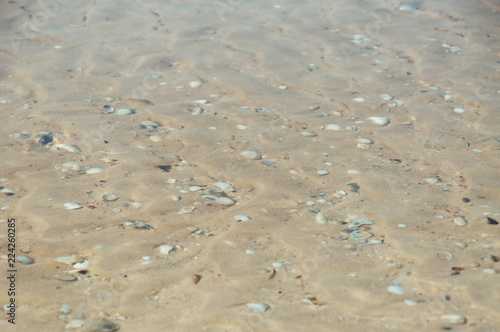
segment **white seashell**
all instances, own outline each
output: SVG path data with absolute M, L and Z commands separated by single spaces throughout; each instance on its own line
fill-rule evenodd
M 322 213 L 317 213 L 315 219 L 316 223 L 321 224 L 325 224 L 327 223 L 327 219 L 326 218 Z
M 61 148 L 66 150 L 70 152 L 75 152 L 73 153 L 81 152 L 81 151 L 76 145 L 64 144 L 55 144 L 54 147 Z
M 34 264 L 35 262 L 35 260 L 29 257 L 25 256 L 17 256 L 17 261 L 22 263 L 25 264 Z
M 135 113 L 132 110 L 128 109 L 120 109 L 115 113 L 118 115 L 127 115 Z
M 208 100 L 196 100 L 194 101 L 193 102 L 193 103 L 200 104 L 207 104 L 208 102 Z
M 155 128 L 160 126 L 161 125 L 156 122 L 147 120 L 148 121 L 143 121 L 142 124 L 147 127 Z
M 248 126 L 239 124 L 238 126 L 237 124 L 237 128 L 240 130 L 244 130 L 248 128 Z
M 325 126 L 325 130 L 336 131 L 338 131 L 342 128 L 339 125 L 335 124 L 329 124 Z
M 320 176 L 326 175 L 330 173 L 326 170 L 318 170 L 316 173 Z
M 357 218 L 347 226 L 350 228 L 358 228 L 365 225 L 371 225 L 375 224 L 371 220 L 363 218 Z
M 181 199 L 181 197 L 177 195 L 170 195 L 169 197 L 174 201 L 180 201 Z
M 203 190 L 206 187 L 202 186 L 198 186 L 194 185 L 196 186 L 191 186 L 189 189 L 189 191 L 193 191 L 191 192 Z
M 9 99 L 2 99 L 0 102 L 3 104 L 7 104 L 11 103 L 11 100 Z
M 93 167 L 95 168 L 91 168 L 86 171 L 86 174 L 96 174 L 101 172 L 102 170 L 102 169 L 98 167 Z
M 358 138 L 358 143 L 367 144 L 373 144 L 374 142 L 373 140 L 366 138 Z
M 195 207 L 193 206 L 185 206 L 187 207 L 183 207 L 182 210 L 183 213 L 190 213 L 195 210 Z
M 459 113 L 463 113 L 466 111 L 464 110 L 466 109 L 457 107 L 453 109 L 454 112 Z
M 395 294 L 400 295 L 401 295 L 405 294 L 405 290 L 401 287 L 399 286 L 393 285 L 388 287 L 388 291 Z
M 394 97 L 388 94 L 384 94 L 380 95 L 384 100 L 389 101 L 393 99 L 394 99 Z
M 153 135 L 149 137 L 150 140 L 156 143 L 158 143 L 162 141 L 163 140 L 162 136 L 158 135 Z
M 90 261 L 89 260 L 85 260 L 82 262 L 73 264 L 73 268 L 74 267 L 78 269 L 85 269 L 89 267 L 90 263 Z
M 226 197 L 217 197 L 216 201 L 220 204 L 222 205 L 231 206 L 229 205 L 234 205 L 236 202 L 230 198 Z
M 404 303 L 409 306 L 414 306 L 418 304 L 418 302 L 414 300 L 409 299 L 405 299 L 407 300 L 404 300 Z
M 115 108 L 111 106 L 107 105 L 106 105 L 101 108 L 107 113 L 113 113 L 115 110 Z
M 257 160 L 262 158 L 262 155 L 259 153 L 255 151 L 253 151 L 249 150 L 251 151 L 245 151 L 241 153 L 242 156 L 248 159 L 250 159 Z
M 360 102 L 364 102 L 365 100 L 365 98 L 359 97 L 355 98 L 353 98 L 353 101 Z
M 350 238 L 357 240 L 365 240 L 373 236 L 374 235 L 370 233 L 365 231 L 354 231 L 349 234 Z
M 456 216 L 453 218 L 453 222 L 458 226 L 466 226 L 468 224 L 466 220 L 463 216 Z
M 346 172 L 349 174 L 354 174 L 352 175 L 359 174 L 359 171 L 357 170 L 351 169 Z
M 82 205 L 76 203 L 70 202 L 66 202 L 64 205 L 67 209 L 72 210 L 79 209 L 83 207 Z
M 400 6 L 399 10 L 402 11 L 414 11 L 419 9 L 413 5 L 409 4 L 404 4 Z
M 236 215 L 234 218 L 238 221 L 242 221 L 244 222 L 249 221 L 252 219 L 249 216 L 245 215 Z
M 424 179 L 427 183 L 432 184 L 436 184 L 442 182 L 437 178 L 426 178 Z
M 442 320 L 448 323 L 453 324 L 465 324 L 466 320 L 467 319 L 463 316 L 458 314 L 446 314 L 441 317 Z
M 263 303 L 248 303 L 247 306 L 255 312 L 258 313 L 262 313 L 268 310 L 269 308 L 269 306 Z
M 491 268 L 487 269 L 484 269 L 483 272 L 489 274 L 498 274 L 498 270 Z
M 390 123 L 390 119 L 386 117 L 369 117 L 368 119 L 372 121 L 374 123 L 378 125 L 383 126 L 388 125 Z
M 201 107 L 195 107 L 192 112 L 191 114 L 194 115 L 199 115 L 205 112 L 204 111 Z
M 105 97 L 106 101 L 110 102 L 114 102 L 116 100 L 114 98 L 110 97 Z
M 58 262 L 66 264 L 71 265 L 71 261 L 73 256 L 61 256 L 63 257 L 59 257 L 55 260 Z
M 190 87 L 195 88 L 199 87 L 203 84 L 199 81 L 193 81 L 189 83 Z
M 303 136 L 308 137 L 313 137 L 317 136 L 316 134 L 311 132 L 303 131 L 302 134 Z
M 451 46 L 450 49 L 451 52 L 456 53 L 461 51 L 462 49 L 461 47 L 455 46 Z
M 102 196 L 102 199 L 106 201 L 114 201 L 118 199 L 119 197 L 118 195 L 112 194 L 106 194 Z
M 167 255 L 172 251 L 174 250 L 174 246 L 170 245 L 160 245 L 159 247 L 161 254 Z
M 222 190 L 223 192 L 228 193 L 234 191 L 235 191 L 234 187 L 228 183 L 222 182 L 220 181 L 215 183 L 215 186 Z

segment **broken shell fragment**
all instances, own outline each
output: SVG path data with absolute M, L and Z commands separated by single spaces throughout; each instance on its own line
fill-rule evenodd
M 262 313 L 268 310 L 269 308 L 269 306 L 263 303 L 248 303 L 247 306 L 255 312 L 258 313 Z
M 118 199 L 119 197 L 118 195 L 110 194 L 105 194 L 107 195 L 103 195 L 102 198 L 105 201 L 114 201 Z
M 216 201 L 220 204 L 222 205 L 231 206 L 229 205 L 234 205 L 236 202 L 230 198 L 226 197 L 217 197 Z
M 234 218 L 239 222 L 241 221 L 246 222 L 246 221 L 250 221 L 252 219 L 249 216 L 245 215 L 236 215 Z
M 468 224 L 466 220 L 463 216 L 456 216 L 453 218 L 453 222 L 458 226 L 466 226 Z
M 63 205 L 67 208 L 66 209 L 72 210 L 81 209 L 83 206 L 79 204 L 71 202 L 67 202 Z

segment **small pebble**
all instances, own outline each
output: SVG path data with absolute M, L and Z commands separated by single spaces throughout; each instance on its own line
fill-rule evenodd
M 83 206 L 79 204 L 71 202 L 67 202 L 63 205 L 67 208 L 66 209 L 72 210 L 81 209 Z
M 381 126 L 385 126 L 389 124 L 390 123 L 390 119 L 386 117 L 369 117 L 368 119 L 372 121 L 373 123 Z
M 245 151 L 241 153 L 242 156 L 248 159 L 257 160 L 262 158 L 262 155 L 259 153 L 255 151 Z
M 11 103 L 11 100 L 9 99 L 2 99 L 0 102 L 3 104 L 7 104 Z
M 457 108 L 459 107 L 453 109 L 453 111 L 457 113 L 464 113 L 465 111 L 465 109 L 463 108 Z
M 409 299 L 405 299 L 407 300 L 404 300 L 404 303 L 409 306 L 414 306 L 418 304 L 418 302 L 414 300 Z
M 94 167 L 89 169 L 86 171 L 86 174 L 96 174 L 102 172 L 102 169 L 98 167 Z
M 328 174 L 330 173 L 326 170 L 319 170 L 316 172 L 319 176 L 323 176 Z
M 399 10 L 402 11 L 415 11 L 419 9 L 413 5 L 409 4 L 404 4 L 400 6 Z
M 484 273 L 491 274 L 496 274 L 499 272 L 495 269 L 491 268 L 487 269 L 484 269 Z
M 325 130 L 336 131 L 338 131 L 342 128 L 339 125 L 335 124 L 329 124 L 325 126 Z
M 236 202 L 230 198 L 226 197 L 217 197 L 216 202 L 217 202 L 222 205 L 231 206 L 229 205 L 234 205 Z
M 17 256 L 17 261 L 18 261 L 24 264 L 34 264 L 35 262 L 35 260 L 29 257 L 25 256 Z
M 174 246 L 170 245 L 160 245 L 159 248 L 161 254 L 168 255 L 173 249 L 174 251 Z

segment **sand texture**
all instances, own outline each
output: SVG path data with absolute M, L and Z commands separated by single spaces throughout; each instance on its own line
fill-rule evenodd
M 500 224 L 500 171 L 500 3 L 496 1 L 349 1 L 181 0 L 69 1 L 2 1 L 0 19 L 0 305 L 8 305 L 8 218 L 16 218 L 16 326 L 8 322 L 7 311 L 0 321 L 0 331 L 323 331 L 500 331 Z

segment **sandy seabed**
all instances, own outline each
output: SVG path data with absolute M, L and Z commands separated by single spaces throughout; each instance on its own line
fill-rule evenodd
M 1 4 L 0 49 L 0 243 L 1 265 L 0 300 L 2 306 L 15 298 L 16 326 L 8 322 L 7 311 L 0 321 L 0 331 L 308 331 L 421 331 L 425 330 L 500 331 L 500 230 L 499 181 L 500 3 L 496 1 L 305 1 L 181 0 L 164 1 L 5 1 Z M 15 296 L 8 296 L 8 218 L 15 218 L 16 264 Z M 245 157 L 244 151 L 255 151 L 254 159 Z

